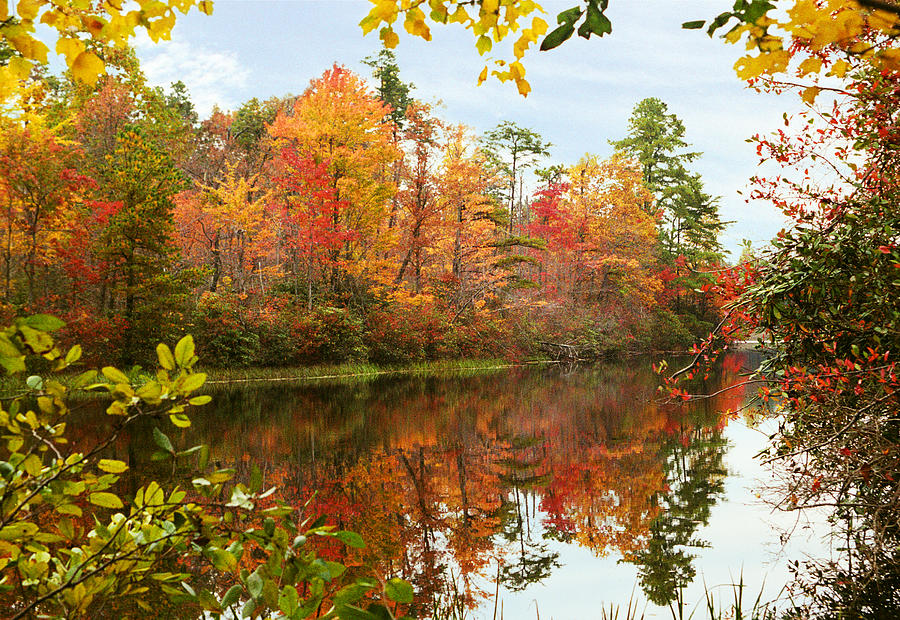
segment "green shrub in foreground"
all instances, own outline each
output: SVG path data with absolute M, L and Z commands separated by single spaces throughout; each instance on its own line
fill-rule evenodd
M 113 366 L 81 374 L 70 389 L 52 378 L 54 372 L 26 377 L 15 397 L 3 400 L 0 407 L 0 585 L 10 617 L 90 617 L 136 607 L 148 613 L 158 610 L 147 601 L 163 600 L 185 616 L 305 618 L 321 607 L 324 618 L 359 618 L 376 620 L 395 617 L 386 605 L 376 600 L 393 601 L 392 608 L 412 601 L 412 588 L 403 580 L 374 577 L 347 578 L 344 565 L 317 557 L 315 539 L 334 538 L 350 546 L 363 546 L 360 536 L 307 520 L 302 507 L 279 504 L 262 509 L 259 502 L 275 490 L 262 491 L 262 478 L 255 475 L 249 484 L 233 482 L 233 469 L 210 469 L 205 445 L 179 450 L 160 427 L 153 428 L 152 439 L 159 449 L 153 458 L 175 462 L 197 462 L 190 490 L 149 480 L 130 497 L 118 491 L 119 478 L 130 467 L 122 461 L 102 457 L 125 428 L 142 418 L 165 420 L 179 428 L 190 426 L 189 408 L 210 402 L 209 396 L 191 396 L 205 382 L 205 374 L 192 371 L 197 359 L 191 336 L 181 339 L 173 350 L 161 343 L 157 348 L 159 367 L 154 376 L 133 379 Z M 40 356 L 58 372 L 77 362 L 82 352 L 77 344 L 64 355 L 55 345 L 52 335 L 64 322 L 45 314 L 18 319 L 0 332 L 0 365 L 10 374 L 22 375 L 31 356 Z M 112 431 L 89 448 L 72 449 L 66 440 L 70 390 L 104 391 L 110 399 L 107 414 L 117 419 Z M 195 577 L 206 566 L 215 577 L 202 588 Z M 257 548 L 252 559 L 245 549 Z

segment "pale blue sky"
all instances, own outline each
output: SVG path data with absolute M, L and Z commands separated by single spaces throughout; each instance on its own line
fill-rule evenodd
M 575 37 L 553 52 L 529 54 L 525 62 L 533 91 L 526 99 L 518 95 L 514 85 L 491 82 L 475 86 L 483 61 L 475 50 L 472 35 L 454 27 L 433 27 L 434 41 L 425 42 L 402 33 L 397 53 L 402 79 L 415 84 L 417 98 L 443 102 L 442 117 L 451 122 L 464 123 L 480 134 L 505 119 L 533 129 L 555 144 L 551 156 L 555 163 L 572 164 L 586 152 L 609 155 L 607 140 L 622 138 L 633 104 L 646 97 L 659 97 L 686 123 L 688 141 L 704 155 L 693 167 L 702 174 L 710 193 L 721 196 L 722 219 L 735 221 L 722 240 L 728 249 L 736 249 L 743 238 L 751 239 L 756 247 L 771 238 L 783 224 L 780 215 L 766 204 L 746 204 L 738 192 L 746 189 L 747 179 L 759 171 L 753 145 L 744 142 L 755 132 L 778 129 L 783 112 L 800 108 L 795 97 L 757 94 L 745 88 L 731 69 L 742 50 L 697 31 L 682 31 L 681 22 L 712 17 L 731 5 L 727 0 L 612 0 L 608 13 L 614 26 L 611 36 L 586 41 Z M 177 22 L 171 41 L 156 46 L 145 40 L 138 43 L 139 53 L 151 82 L 164 85 L 181 78 L 202 114 L 215 104 L 230 110 L 249 98 L 301 93 L 309 82 L 336 62 L 367 76 L 370 70 L 359 61 L 381 47 L 376 35 L 363 36 L 358 24 L 370 5 L 365 0 L 297 0 L 291 1 L 217 0 L 211 18 L 194 12 Z M 551 24 L 558 12 L 574 4 L 574 0 L 544 2 Z

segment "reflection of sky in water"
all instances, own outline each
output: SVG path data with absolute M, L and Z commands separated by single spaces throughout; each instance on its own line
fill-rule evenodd
M 698 528 L 696 536 L 710 544 L 708 548 L 692 548 L 697 577 L 684 591 L 685 618 L 696 608 L 695 618 L 706 617 L 703 580 L 723 606 L 733 604 L 734 595 L 729 584 L 738 582 L 743 575 L 743 608 L 748 610 L 763 590 L 762 601 L 774 599 L 790 579 L 787 562 L 807 557 L 824 557 L 828 548 L 821 535 L 811 532 L 808 518 L 799 519 L 796 513 L 774 512 L 757 497 L 759 482 L 768 480 L 769 476 L 754 457 L 767 443 L 766 425 L 756 430 L 738 421 L 729 423 L 723 432 L 729 443 L 724 461 L 729 474 L 725 481 L 725 494 L 712 508 L 708 526 Z M 547 619 L 601 618 L 600 606 L 619 605 L 622 618 L 632 595 L 647 618 L 672 618 L 670 610 L 648 604 L 639 587 L 637 566 L 620 561 L 621 555 L 613 551 L 605 558 L 596 558 L 587 548 L 548 540 L 549 550 L 559 552 L 562 565 L 541 583 L 533 584 L 519 593 L 500 588 L 504 619 L 538 618 Z M 493 601 L 489 601 L 472 615 L 473 619 L 493 619 Z M 787 545 L 781 545 L 780 533 L 787 530 L 794 530 Z M 825 532 L 828 528 L 817 527 L 817 532 Z

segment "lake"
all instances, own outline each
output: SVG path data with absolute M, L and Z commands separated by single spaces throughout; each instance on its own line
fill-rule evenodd
M 239 479 L 248 479 L 254 463 L 279 498 L 298 506 L 309 500 L 308 514 L 327 514 L 334 524 L 361 533 L 368 545 L 355 560 L 377 562 L 383 572 L 402 576 L 415 585 L 417 617 L 514 618 L 600 618 L 600 606 L 626 608 L 631 600 L 649 617 L 671 617 L 669 605 L 682 598 L 687 616 L 695 607 L 702 618 L 705 588 L 728 604 L 734 600 L 730 584 L 743 580 L 747 606 L 762 592 L 764 600 L 775 598 L 789 578 L 786 562 L 826 549 L 792 514 L 775 513 L 757 496 L 766 475 L 753 456 L 766 445 L 765 429 L 749 427 L 742 414 L 725 415 L 743 407 L 751 389 L 736 388 L 709 399 L 681 405 L 661 402 L 649 359 L 637 359 L 588 367 L 528 366 L 439 377 L 392 375 L 291 386 L 244 387 L 216 392 L 213 403 L 194 413 L 190 435 L 166 430 L 182 446 L 209 443 L 213 463 L 237 469 Z M 150 461 L 149 430 L 139 430 L 116 447 L 116 455 L 144 474 L 166 476 L 165 468 Z M 739 373 L 753 361 L 745 354 L 735 354 L 697 388 L 708 394 L 740 380 Z M 781 533 L 796 530 L 787 547 L 781 544 Z M 453 607 L 467 611 L 450 616 Z

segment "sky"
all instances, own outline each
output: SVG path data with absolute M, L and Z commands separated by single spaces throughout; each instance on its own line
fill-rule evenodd
M 633 105 L 647 97 L 658 97 L 685 123 L 687 143 L 704 155 L 690 167 L 703 176 L 707 192 L 719 198 L 721 219 L 733 222 L 721 239 L 725 248 L 738 254 L 742 239 L 751 239 L 755 248 L 765 244 L 785 224 L 781 214 L 767 204 L 745 202 L 750 176 L 774 172 L 770 164 L 759 167 L 754 145 L 746 142 L 754 133 L 775 131 L 782 123 L 782 115 L 801 108 L 796 96 L 755 93 L 736 78 L 732 66 L 743 50 L 695 30 L 681 30 L 681 22 L 712 17 L 729 7 L 727 0 L 612 0 L 607 13 L 614 27 L 611 35 L 586 41 L 575 36 L 554 51 L 529 53 L 524 62 L 533 91 L 525 99 L 512 84 L 489 81 L 477 87 L 477 77 L 485 63 L 475 49 L 473 35 L 456 26 L 432 28 L 433 39 L 429 43 L 402 33 L 396 52 L 401 79 L 415 85 L 414 96 L 427 102 L 442 102 L 437 114 L 449 122 L 466 124 L 478 135 L 507 119 L 534 130 L 553 143 L 550 163 L 573 164 L 587 152 L 605 156 L 612 154 L 608 141 L 624 137 Z M 308 83 L 337 62 L 368 78 L 372 71 L 360 61 L 377 53 L 381 46 L 376 33 L 364 36 L 358 24 L 372 6 L 364 0 L 216 0 L 212 17 L 193 12 L 179 19 L 170 41 L 154 44 L 145 37 L 137 41 L 138 54 L 150 82 L 162 86 L 183 80 L 201 116 L 216 106 L 232 110 L 248 99 L 302 93 Z M 557 13 L 575 4 L 574 0 L 543 1 L 551 25 Z

